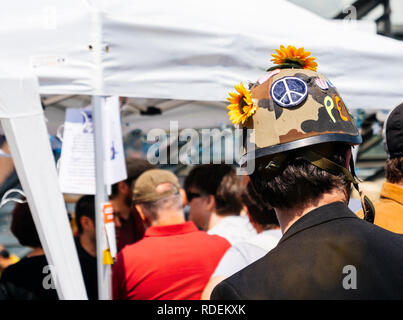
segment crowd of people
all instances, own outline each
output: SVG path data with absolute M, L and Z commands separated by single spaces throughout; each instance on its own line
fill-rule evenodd
M 132 159 L 127 163 L 128 179 L 113 185 L 110 198 L 114 211 L 118 253 L 112 268 L 112 295 L 115 300 L 284 299 L 403 299 L 403 104 L 396 107 L 389 115 L 384 127 L 385 148 L 387 152 L 386 181 L 383 185 L 380 200 L 373 204 L 360 190 L 354 170 L 352 147 L 361 143 L 361 137 L 338 93 L 330 81 L 316 72 L 316 64 L 300 49 L 282 47 L 275 59 L 277 64 L 265 78 L 245 88 L 243 84 L 236 86 L 237 93 L 230 93 L 230 116 L 234 123 L 256 131 L 254 137 L 244 136 L 244 142 L 250 138 L 255 148 L 244 153 L 241 165 L 254 161 L 256 169 L 248 176 L 239 176 L 233 166 L 225 164 L 193 165 L 182 186 L 172 171 L 163 170 L 140 159 Z M 22 245 L 31 247 L 32 251 L 18 262 L 9 263 L 3 268 L 0 280 L 0 297 L 14 299 L 57 299 L 55 287 L 44 286 L 44 269 L 47 264 L 27 203 L 17 203 L 12 214 L 11 230 Z M 76 204 L 74 216 L 76 246 L 89 299 L 98 299 L 94 196 L 85 195 Z M 362 201 L 362 210 L 354 214 L 348 207 L 352 186 L 358 190 Z M 290 54 L 296 56 L 284 62 L 281 58 Z M 189 216 L 184 214 L 188 205 Z
M 214 284 L 231 275 L 262 256 L 276 246 L 281 234 L 275 213 L 256 193 L 252 185 L 237 175 L 234 167 L 225 164 L 196 166 L 191 170 L 182 188 L 177 177 L 169 171 L 159 169 L 142 159 L 131 159 L 127 164 L 129 178 L 114 185 L 110 199 L 114 209 L 118 254 L 112 271 L 113 299 L 208 299 Z M 5 288 L 9 299 L 57 299 L 55 288 L 44 288 L 43 283 L 47 262 L 27 203 L 17 203 L 12 213 L 11 229 L 21 245 L 31 247 L 32 251 L 20 261 L 5 268 L 0 282 Z M 72 230 L 87 292 L 88 298 L 95 301 L 98 297 L 97 281 L 95 214 L 94 195 L 84 195 L 77 201 L 73 215 Z M 185 218 L 184 208 L 189 205 L 189 218 Z

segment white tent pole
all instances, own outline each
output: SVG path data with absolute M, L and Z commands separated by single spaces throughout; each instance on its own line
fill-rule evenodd
M 105 161 L 106 157 L 104 149 L 105 137 L 103 128 L 104 116 L 103 107 L 104 105 L 103 100 L 106 98 L 102 96 L 93 96 L 92 99 L 93 120 L 94 126 L 95 159 L 96 193 L 95 199 L 96 219 L 96 234 L 97 256 L 98 288 L 98 294 L 99 300 L 111 300 L 112 296 L 111 291 L 111 266 L 103 264 L 103 253 L 106 248 L 106 237 L 104 225 L 103 203 L 108 202 L 108 197 L 105 176 Z
M 71 230 L 63 197 L 60 189 L 54 160 L 51 150 L 43 113 L 38 112 L 37 114 L 4 119 L 0 120 L 8 142 L 17 173 L 27 199 L 40 240 L 50 267 L 43 271 L 43 284 L 45 289 L 56 288 L 59 298 L 65 300 L 86 300 L 87 296 L 76 249 Z M 52 273 L 53 284 L 49 279 L 49 269 Z M 39 98 L 36 106 L 40 109 Z M 33 105 L 35 102 L 30 101 Z

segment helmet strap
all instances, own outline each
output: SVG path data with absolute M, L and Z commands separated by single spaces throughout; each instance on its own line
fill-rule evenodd
M 365 220 L 371 223 L 374 223 L 375 215 L 375 209 L 372 202 L 359 188 L 358 184 L 354 185 L 360 196 L 362 208 L 364 213 L 364 220 Z M 358 179 L 356 176 L 355 171 L 354 161 L 352 157 L 350 159 L 350 169 L 353 176 Z
M 280 153 L 272 158 L 264 168 L 266 173 L 270 175 L 271 176 L 275 176 L 281 173 L 284 169 L 286 165 L 287 161 L 286 162 L 288 155 L 285 153 Z
M 300 155 L 306 160 L 315 166 L 332 174 L 337 175 L 343 173 L 352 184 L 359 194 L 360 195 L 361 203 L 364 214 L 364 220 L 365 220 L 373 224 L 375 216 L 375 209 L 371 201 L 359 188 L 359 181 L 355 173 L 354 166 L 354 162 L 351 156 L 350 161 L 350 168 L 351 172 L 344 167 L 339 165 L 332 161 L 317 153 L 310 150 L 303 150 Z

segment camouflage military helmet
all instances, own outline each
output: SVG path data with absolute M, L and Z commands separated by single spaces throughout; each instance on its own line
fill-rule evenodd
M 243 130 L 243 143 L 244 151 L 239 165 L 244 165 L 250 160 L 256 160 L 257 166 L 254 175 L 267 175 L 272 177 L 277 175 L 284 169 L 290 152 L 297 154 L 315 166 L 321 169 L 337 175 L 341 173 L 351 182 L 360 194 L 366 220 L 373 222 L 374 218 L 374 210 L 371 202 L 359 189 L 357 180 L 354 171 L 354 163 L 350 157 L 350 170 L 328 159 L 334 144 L 324 152 L 319 153 L 307 147 L 332 142 L 336 142 L 353 145 L 361 144 L 362 139 L 340 95 L 332 83 L 322 75 L 316 72 L 317 65 L 314 57 L 309 57 L 310 53 L 301 48 L 297 49 L 293 46 L 281 46 L 277 53 L 272 55 L 275 66 L 267 70 L 267 74 L 255 83 L 251 83 L 247 89 L 241 84 L 235 86 L 236 92 L 230 93 L 228 110 L 230 118 L 234 124 L 238 124 Z M 320 147 L 329 147 L 328 143 Z
M 241 128 L 247 129 L 250 134 L 244 135 L 244 154 L 241 160 L 241 164 L 253 158 L 255 159 L 315 144 L 327 142 L 343 142 L 353 145 L 361 143 L 362 139 L 338 91 L 327 78 L 316 72 L 316 65 L 313 61 L 313 57 L 308 58 L 309 52 L 289 46 L 278 50 L 279 56 L 274 55 L 274 61 L 280 64 L 268 69 L 269 73 L 255 83 L 250 84 L 248 91 L 243 84 L 236 86 L 237 93 L 232 93 L 228 100 L 231 102 L 229 115 L 235 124 L 239 124 Z

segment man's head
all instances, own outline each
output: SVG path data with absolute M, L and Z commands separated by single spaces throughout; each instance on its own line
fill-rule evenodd
M 8 251 L 4 246 L 0 244 L 0 259 L 3 258 L 7 259 L 11 256 L 10 255 Z
M 177 177 L 168 170 L 153 169 L 145 172 L 136 180 L 133 186 L 133 202 L 145 223 L 150 226 L 152 225 L 173 224 L 184 222 L 182 191 Z
M 242 84 L 235 87 L 238 93 L 230 93 L 229 114 L 234 123 L 238 123 L 244 131 L 244 154 L 240 161 L 242 166 L 251 160 L 255 161 L 255 171 L 251 176 L 251 180 L 259 192 L 276 208 L 291 208 L 305 206 L 315 203 L 324 194 L 340 191 L 347 202 L 350 181 L 358 188 L 357 181 L 348 169 L 351 155 L 351 146 L 361 143 L 362 139 L 345 104 L 335 86 L 324 76 L 316 72 L 316 64 L 313 57 L 308 57 L 310 53 L 292 46 L 282 47 L 277 51 L 272 60 L 276 65 L 266 71 L 271 71 L 255 83 L 251 83 L 248 91 Z M 254 146 L 249 150 L 245 148 L 250 145 Z
M 386 162 L 386 168 L 385 166 L 386 176 L 386 180 L 391 183 L 399 184 L 403 184 L 403 103 L 392 110 L 384 124 L 384 128 L 383 133 L 385 150 L 387 153 L 388 158 Z
M 77 227 L 79 235 L 84 235 L 82 234 L 88 235 L 90 239 L 95 241 L 96 237 L 95 218 L 95 199 L 93 195 L 85 195 L 80 198 L 77 202 L 75 208 L 75 214 Z
M 277 174 L 272 175 L 267 171 L 266 166 L 268 160 L 259 161 L 259 165 L 250 177 L 256 189 L 273 207 L 282 209 L 303 208 L 314 205 L 322 195 L 336 190 L 344 195 L 344 201 L 348 202 L 351 183 L 342 171 L 331 173 L 316 166 L 306 159 L 303 154 L 299 152 L 304 150 L 298 149 L 285 153 L 286 158 L 283 162 L 282 167 Z M 325 157 L 341 167 L 348 168 L 348 161 L 351 147 L 345 144 L 328 144 L 322 144 L 309 147 L 310 150 Z
M 112 192 L 110 198 L 110 200 L 116 214 L 119 215 L 121 211 L 126 209 L 126 211 L 130 209 L 132 205 L 132 186 L 136 179 L 144 172 L 151 169 L 155 169 L 155 166 L 151 164 L 146 160 L 135 158 L 131 158 L 126 161 L 126 165 L 128 177 L 126 180 L 117 183 L 112 186 Z
M 0 278 L 1 276 L 1 272 L 6 268 L 12 264 L 18 262 L 19 258 L 16 256 L 10 253 L 4 246 L 0 244 Z
M 8 265 L 8 261 L 10 260 L 10 254 L 6 248 L 2 245 L 0 243 L 0 272 L 5 269 Z
M 185 180 L 185 189 L 188 203 L 190 207 L 189 215 L 191 220 L 202 229 L 207 230 L 212 213 L 220 216 L 231 215 L 239 215 L 243 207 L 241 196 L 243 188 L 241 180 L 236 174 L 235 169 L 229 165 L 223 164 L 211 164 L 207 165 L 200 165 L 193 168 Z
M 242 193 L 242 200 L 247 208 L 248 214 L 250 218 L 252 225 L 254 225 L 255 229 L 264 230 L 272 229 L 280 226 L 275 212 L 273 208 L 266 202 L 264 202 L 260 194 L 256 190 L 250 181 Z M 255 228 L 257 224 L 259 228 Z
M 23 246 L 27 246 L 33 248 L 41 248 L 41 243 L 31 213 L 28 203 L 16 203 L 11 215 L 12 215 L 11 226 L 10 226 L 12 234 L 18 239 L 19 243 Z

